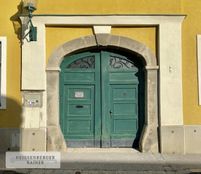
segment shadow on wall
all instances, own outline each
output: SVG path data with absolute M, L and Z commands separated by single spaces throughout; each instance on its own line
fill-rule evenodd
M 12 21 L 15 34 L 17 35 L 17 37 L 20 41 L 21 42 L 24 38 L 25 37 L 26 37 L 25 31 L 28 27 L 27 25 L 22 27 L 21 20 L 20 21 L 20 16 L 24 15 L 28 15 L 28 10 L 27 10 L 23 8 L 23 4 L 22 0 L 21 1 L 17 6 L 17 11 L 14 15 L 10 17 L 10 21 Z M 24 30 L 21 29 L 23 28 Z M 28 24 L 28 21 L 27 22 Z
M 20 16 L 27 16 L 29 15 L 29 11 L 23 7 L 23 1 L 21 0 L 21 1 L 17 6 L 17 11 L 14 15 L 10 17 L 10 20 L 13 24 L 13 26 L 15 33 L 16 34 L 18 39 L 19 39 L 21 44 L 23 44 L 23 40 L 26 39 L 28 41 L 27 37 L 29 33 L 28 31 L 27 33 L 28 26 L 30 25 L 29 21 L 30 22 L 29 18 L 24 19 L 26 20 L 25 24 L 23 21 L 24 24 L 21 24 Z
M 21 0 L 20 4 L 18 4 L 17 8 L 18 10 L 14 15 L 10 17 L 11 22 L 12 21 L 15 33 L 16 34 L 18 39 L 21 40 L 21 36 L 22 30 L 20 18 L 19 19 L 20 15 L 24 14 L 23 13 L 23 3 Z
M 6 97 L 6 109 L 4 109 L 0 110 L 0 152 L 11 151 L 18 151 L 20 148 L 20 128 L 22 124 L 22 107 L 19 102 L 11 98 Z

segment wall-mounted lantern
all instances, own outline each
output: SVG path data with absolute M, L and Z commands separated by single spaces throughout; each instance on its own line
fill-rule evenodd
M 32 16 L 32 14 L 36 9 L 37 0 L 23 0 L 23 8 L 27 10 L 28 12 L 29 22 L 28 20 L 27 27 L 29 28 L 29 32 L 26 34 L 29 35 L 29 41 L 37 41 L 37 27 L 34 27 L 32 21 L 33 14 Z

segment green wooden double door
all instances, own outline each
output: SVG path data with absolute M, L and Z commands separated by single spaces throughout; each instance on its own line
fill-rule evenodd
M 138 78 L 136 75 L 138 69 L 131 60 L 122 55 L 106 51 L 96 51 L 92 52 L 86 52 L 72 55 L 65 58 L 61 65 L 60 82 L 60 123 L 62 131 L 68 147 L 132 147 L 139 128 L 138 109 Z

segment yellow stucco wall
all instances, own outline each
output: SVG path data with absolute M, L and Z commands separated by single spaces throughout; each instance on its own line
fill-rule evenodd
M 48 59 L 53 51 L 58 47 L 66 42 L 67 42 L 74 39 L 85 36 L 90 35 L 92 35 L 93 31 L 92 28 L 88 27 L 83 28 L 77 27 L 46 27 L 46 46 L 47 44 L 46 51 L 47 59 L 46 59 L 48 62 Z
M 183 79 L 184 109 L 184 123 L 187 124 L 201 124 L 201 106 L 198 105 L 198 84 L 197 69 L 196 40 L 196 36 L 197 34 L 201 34 L 201 23 L 198 21 L 201 21 L 201 11 L 200 9 L 201 5 L 201 1 L 199 0 L 183 0 L 183 13 L 187 14 L 187 16 L 183 23 L 183 36 L 182 34 L 183 42 Z
M 7 109 L 5 110 L 0 110 L 0 127 L 19 127 L 21 123 L 21 119 L 20 114 L 22 112 L 21 105 L 20 83 L 21 59 L 20 61 L 20 42 L 18 39 L 14 29 L 12 20 L 16 19 L 14 15 L 15 15 L 18 10 L 17 9 L 17 5 L 19 4 L 19 0 L 12 0 L 12 2 L 8 3 L 8 1 L 4 0 L 0 0 L 0 36 L 6 36 L 7 38 L 7 97 Z
M 36 13 L 41 14 L 49 14 L 47 13 L 54 14 L 147 14 L 145 13 L 154 14 L 170 14 L 168 13 L 179 14 L 181 11 L 181 0 L 94 0 L 67 0 L 69 1 L 63 0 L 54 1 L 52 0 L 51 1 L 45 0 L 38 0 L 38 5 L 39 7 Z
M 157 45 L 156 36 L 156 28 L 154 27 L 113 27 L 111 33 L 111 34 L 123 36 L 136 40 L 144 44 L 151 49 L 152 53 L 156 54 L 156 43 Z
M 140 0 L 90 0 L 57 0 L 59 1 L 38 0 L 38 8 L 35 14 L 187 14 L 187 17 L 184 21 L 182 26 L 183 30 L 182 38 L 183 44 L 183 75 L 184 117 L 184 124 L 201 124 L 201 108 L 198 104 L 198 93 L 197 70 L 196 47 L 196 34 L 201 34 L 201 14 L 200 8 L 201 4 L 201 0 Z M 0 127 L 19 127 L 20 125 L 21 104 L 20 81 L 21 61 L 20 42 L 15 32 L 14 27 L 20 26 L 19 25 L 16 14 L 20 10 L 16 7 L 20 4 L 20 0 L 0 0 L 0 36 L 6 36 L 8 41 L 7 52 L 7 97 L 8 97 L 6 110 L 0 110 Z M 51 54 L 54 49 L 63 43 L 78 37 L 92 34 L 92 28 L 82 28 L 46 27 L 47 35 L 47 58 Z M 140 28 L 112 28 L 112 34 L 120 35 L 130 37 L 144 43 L 151 48 L 152 52 L 156 51 L 156 29 L 151 27 L 149 28 L 142 27 Z

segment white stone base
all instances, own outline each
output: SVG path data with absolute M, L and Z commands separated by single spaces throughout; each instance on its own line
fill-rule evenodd
M 176 154 L 201 154 L 201 125 L 184 125 L 186 126 L 179 125 L 175 125 L 173 126 L 162 126 L 160 129 L 160 143 L 161 153 Z
M 163 126 L 159 129 L 161 130 L 160 135 L 160 143 L 161 153 L 166 154 L 201 154 L 201 125 L 184 125 L 186 126 L 179 125 L 175 125 L 173 126 Z M 9 128 L 4 128 L 0 129 L 0 152 L 11 151 L 19 151 L 17 150 L 26 151 L 46 151 L 46 135 L 46 130 L 45 128 L 35 129 L 29 129 Z M 23 139 L 20 138 L 23 137 Z
M 160 135 L 161 153 L 176 154 L 183 154 L 184 152 L 184 131 L 183 126 L 179 126 L 175 125 L 177 126 L 162 126 L 160 129 Z
M 184 126 L 185 130 L 184 128 L 185 137 L 184 141 L 185 145 L 185 153 L 188 154 L 201 154 L 201 125 L 187 125 L 189 126 Z
M 40 128 L 38 129 L 21 129 L 21 136 L 23 137 L 21 143 L 22 143 L 21 147 L 21 151 L 46 151 L 46 129 L 44 128 Z
M 18 151 L 20 148 L 20 129 L 16 128 L 1 128 L 0 131 L 0 152 L 11 151 Z

